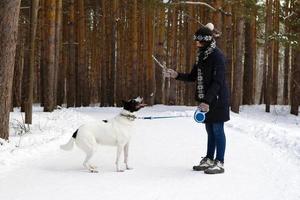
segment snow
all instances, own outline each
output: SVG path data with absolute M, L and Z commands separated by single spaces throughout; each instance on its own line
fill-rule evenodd
M 136 132 L 133 137 L 130 148 L 129 163 L 134 169 L 123 173 L 116 173 L 114 164 L 116 151 L 115 147 L 100 146 L 92 162 L 99 166 L 99 173 L 89 173 L 81 166 L 85 155 L 76 147 L 71 152 L 66 152 L 59 149 L 59 145 L 65 143 L 79 126 L 86 122 L 111 118 L 120 112 L 121 108 L 102 108 L 98 107 L 59 109 L 51 113 L 43 113 L 41 107 L 34 107 L 33 120 L 34 124 L 30 128 L 30 132 L 20 136 L 17 126 L 17 121 L 23 122 L 19 110 L 15 110 L 11 115 L 11 135 L 9 144 L 1 139 L 0 152 L 0 199 L 7 200 L 59 200 L 71 199 L 75 200 L 96 199 L 112 200 L 116 199 L 169 200 L 193 199 L 246 200 L 260 199 L 269 200 L 300 200 L 300 117 L 290 115 L 288 106 L 272 106 L 271 113 L 264 113 L 264 106 L 242 106 L 240 114 L 231 113 L 231 120 L 225 124 L 227 143 L 225 159 L 225 173 L 218 175 L 207 175 L 202 172 L 195 172 L 190 169 L 205 155 L 207 138 L 204 125 L 193 122 L 192 116 L 196 107 L 156 105 L 152 107 L 147 107 L 136 114 L 140 116 L 182 116 L 182 118 L 147 120 L 136 120 Z

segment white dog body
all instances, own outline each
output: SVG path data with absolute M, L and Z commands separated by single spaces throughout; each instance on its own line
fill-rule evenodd
M 107 122 L 102 122 L 91 123 L 85 124 L 79 127 L 76 139 L 76 144 L 81 147 L 81 142 L 86 140 L 90 141 L 94 141 L 95 140 L 97 144 L 103 145 L 116 146 L 120 145 L 122 146 L 126 144 L 130 141 L 132 133 L 133 133 L 133 121 L 129 121 L 127 118 L 120 115 L 119 115 L 114 118 L 110 120 Z M 121 114 L 123 114 L 127 111 L 122 111 Z
M 135 99 L 135 108 L 132 108 L 133 100 L 125 103 L 130 111 L 123 109 L 121 113 L 112 119 L 107 121 L 105 120 L 100 122 L 90 123 L 85 124 L 79 127 L 77 131 L 73 135 L 67 144 L 61 146 L 62 149 L 67 150 L 71 150 L 74 143 L 87 154 L 83 164 L 90 172 L 97 172 L 95 166 L 89 164 L 89 161 L 94 154 L 97 148 L 97 145 L 104 145 L 117 146 L 116 167 L 118 172 L 124 171 L 119 169 L 119 159 L 122 152 L 124 149 L 124 162 L 126 166 L 126 169 L 131 169 L 128 165 L 128 152 L 129 144 L 131 137 L 134 132 L 134 121 L 136 118 L 133 112 L 134 112 L 145 106 L 145 104 L 142 104 L 142 99 Z M 136 105 L 137 101 L 139 105 Z

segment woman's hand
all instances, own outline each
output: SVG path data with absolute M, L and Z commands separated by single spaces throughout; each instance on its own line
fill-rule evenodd
M 177 78 L 178 74 L 179 73 L 174 70 L 169 68 L 167 68 L 163 70 L 163 73 L 164 77 L 171 78 L 175 78 L 173 79 Z
M 210 111 L 209 110 L 209 104 L 204 103 L 200 103 L 200 105 L 198 107 L 201 111 L 206 112 Z

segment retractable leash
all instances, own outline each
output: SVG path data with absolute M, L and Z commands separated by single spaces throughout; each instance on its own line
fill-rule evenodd
M 202 123 L 204 122 L 206 118 L 205 115 L 208 111 L 206 112 L 201 111 L 198 107 L 194 114 L 194 120 L 198 123 Z M 156 119 L 162 119 L 171 118 L 188 117 L 192 117 L 190 116 L 171 116 L 157 117 L 153 117 L 149 116 L 151 117 L 138 117 L 138 119 L 151 119 L 149 120 Z M 159 66 L 164 70 L 168 69 L 167 68 L 167 67 L 162 64 L 158 61 L 154 55 L 152 55 L 152 57 Z
M 208 111 L 204 112 L 205 111 L 201 111 L 199 108 L 195 111 L 194 116 L 194 120 L 198 123 L 203 123 L 205 121 L 206 117 L 207 116 L 205 116 Z
M 190 117 L 192 116 L 159 116 L 157 117 L 149 116 L 147 117 L 137 117 L 137 119 L 145 119 L 149 120 L 160 119 L 175 118 Z
M 193 118 L 194 116 L 194 120 L 198 123 L 203 123 L 205 120 L 206 118 L 205 114 L 209 111 L 205 112 L 204 112 L 199 109 L 197 109 L 194 113 Z M 187 115 L 185 116 L 158 116 L 154 117 L 154 116 L 141 117 L 137 117 L 137 119 L 149 120 L 162 119 L 175 118 L 192 117 L 192 116 Z

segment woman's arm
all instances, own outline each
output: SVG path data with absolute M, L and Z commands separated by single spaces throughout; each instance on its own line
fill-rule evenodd
M 196 81 L 197 73 L 197 66 L 195 63 L 190 73 L 178 73 L 178 77 L 177 75 L 176 80 L 191 82 L 192 82 Z

